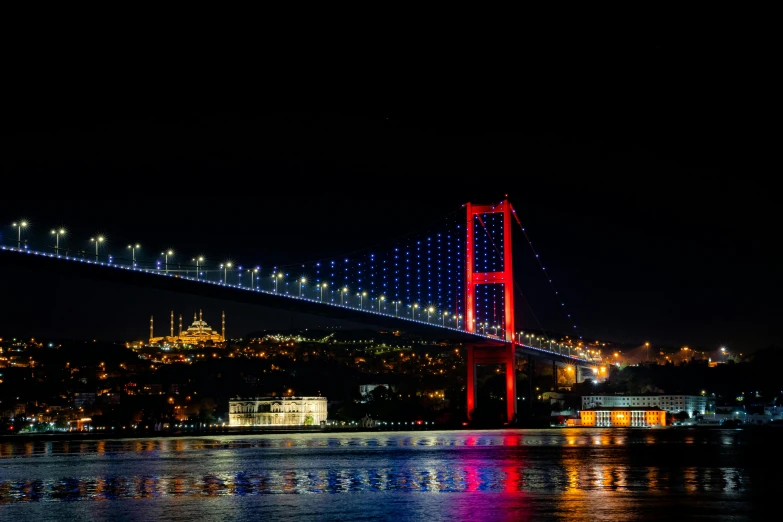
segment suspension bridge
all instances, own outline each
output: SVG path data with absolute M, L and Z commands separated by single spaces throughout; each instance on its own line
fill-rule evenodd
M 157 256 L 143 256 L 141 245 L 132 242 L 118 252 L 109 252 L 103 236 L 83 237 L 80 248 L 72 248 L 74 238 L 63 228 L 52 229 L 44 238 L 31 238 L 25 220 L 12 223 L 14 234 L 4 234 L 0 248 L 0 261 L 40 269 L 61 271 L 136 285 L 254 304 L 394 329 L 424 332 L 463 342 L 467 347 L 467 412 L 469 419 L 477 405 L 477 365 L 502 365 L 505 371 L 507 421 L 517 418 L 517 374 L 523 361 L 531 373 L 536 361 L 551 362 L 555 383 L 558 370 L 573 371 L 575 382 L 594 376 L 596 361 L 578 342 L 552 338 L 543 328 L 527 332 L 515 329 L 515 296 L 525 297 L 514 278 L 512 238 L 520 234 L 529 244 L 528 236 L 508 198 L 489 204 L 467 203 L 423 229 L 380 245 L 339 258 L 322 259 L 294 265 L 264 268 L 262 264 L 211 263 L 202 255 L 184 256 L 173 250 L 164 250 Z M 546 269 L 539 265 L 546 278 Z

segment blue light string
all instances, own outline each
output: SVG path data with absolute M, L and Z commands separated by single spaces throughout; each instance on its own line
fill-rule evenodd
M 538 263 L 542 270 L 551 288 L 561 305 L 561 308 L 572 326 L 573 330 L 580 340 L 582 339 L 582 335 L 580 334 L 576 324 L 573 324 L 571 316 L 566 307 L 565 303 L 560 296 L 558 291 L 554 285 L 551 277 L 542 263 L 539 255 L 536 251 L 532 244 L 532 242 L 528 236 L 525 229 L 514 210 L 514 217 Z

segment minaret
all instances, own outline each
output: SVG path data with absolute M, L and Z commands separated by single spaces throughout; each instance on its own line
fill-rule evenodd
M 150 321 L 150 342 L 152 341 L 153 337 L 153 317 L 151 314 Z
M 179 317 L 179 338 L 183 337 L 182 336 L 182 332 L 183 322 L 182 314 L 180 314 Z
M 225 343 L 226 339 L 226 334 L 225 317 L 225 313 L 223 310 L 222 315 L 222 334 L 223 340 Z
M 200 308 L 199 313 L 199 334 L 200 336 L 203 335 L 203 328 L 202 326 L 203 322 L 203 318 L 202 311 Z
M 172 310 L 170 314 L 170 337 L 173 337 L 174 335 L 174 311 Z

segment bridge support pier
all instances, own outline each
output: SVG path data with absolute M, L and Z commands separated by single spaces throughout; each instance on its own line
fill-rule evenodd
M 467 350 L 467 415 L 469 420 L 473 420 L 473 412 L 477 405 L 477 399 L 476 366 L 486 364 L 501 364 L 505 365 L 506 383 L 506 410 L 507 422 L 515 422 L 517 418 L 516 368 L 515 350 L 513 343 L 499 345 L 468 345 Z
M 577 365 L 576 368 L 576 380 L 575 382 L 579 383 L 584 382 L 585 379 L 586 381 L 586 376 L 584 372 L 585 368 L 581 366 Z

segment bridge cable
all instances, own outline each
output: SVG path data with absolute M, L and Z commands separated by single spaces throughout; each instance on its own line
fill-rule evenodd
M 329 257 L 294 263 L 290 263 L 282 265 L 279 265 L 275 268 L 300 267 L 306 265 L 329 261 L 337 257 L 348 257 L 381 247 L 388 244 L 398 242 L 403 239 L 418 233 L 461 211 L 464 206 L 460 207 L 437 219 L 419 228 L 396 237 L 365 247 L 337 256 Z
M 522 224 L 515 210 L 513 210 L 512 213 L 528 244 L 535 257 L 535 258 L 548 280 L 549 284 L 553 291 L 560 301 L 562 309 L 570 323 L 572 323 L 571 315 L 566 308 L 564 301 L 560 300 L 559 292 L 554 285 L 551 278 L 542 263 L 538 254 L 533 246 L 531 241 L 526 232 L 525 228 Z M 574 323 L 573 328 L 580 341 L 582 336 Z
M 520 286 L 514 278 L 513 283 L 513 287 L 522 298 L 528 308 L 536 323 L 544 335 L 546 335 L 548 340 L 550 339 L 548 334 L 537 317 L 530 303 L 522 291 Z M 502 260 L 502 254 L 499 248 L 495 243 L 494 239 L 489 232 L 481 216 L 477 215 L 478 220 L 499 258 Z

